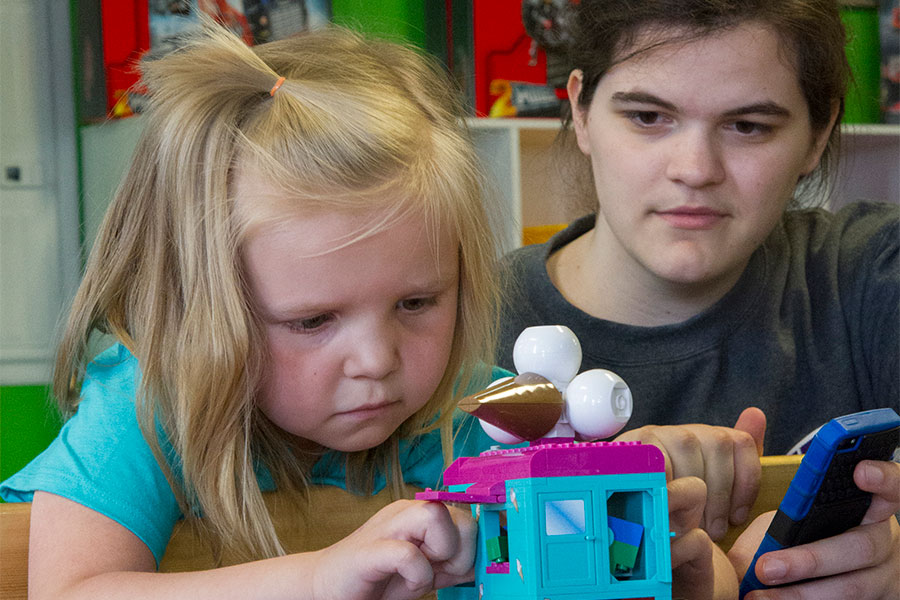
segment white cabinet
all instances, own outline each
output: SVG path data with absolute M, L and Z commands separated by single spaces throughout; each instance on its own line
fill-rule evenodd
M 59 321 L 78 282 L 80 268 L 76 147 L 71 80 L 68 3 L 51 0 L 0 0 L 0 175 L 0 385 L 40 384 L 49 381 Z
M 520 245 L 521 227 L 563 223 L 577 216 L 577 211 L 565 202 L 580 187 L 571 179 L 572 171 L 564 166 L 565 158 L 558 154 L 564 150 L 553 144 L 560 126 L 557 119 L 470 119 L 469 124 L 485 169 L 491 177 L 494 194 L 498 195 L 503 205 L 503 242 L 506 249 Z M 832 209 L 853 200 L 864 199 L 900 203 L 900 125 L 844 125 L 842 129 L 841 160 L 831 204 Z

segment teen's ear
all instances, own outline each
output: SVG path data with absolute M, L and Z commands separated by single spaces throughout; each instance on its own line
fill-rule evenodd
M 583 71 L 576 69 L 571 72 L 566 86 L 572 118 L 572 125 L 574 129 L 578 146 L 584 154 L 590 155 L 590 147 L 589 138 L 587 132 L 587 111 L 583 110 L 579 104 L 579 98 L 582 87 L 583 79 Z
M 815 135 L 807 157 L 807 161 L 802 174 L 806 176 L 813 172 L 818 165 L 834 127 L 839 126 L 836 122 L 840 104 L 836 101 L 832 107 L 831 115 L 828 125 Z

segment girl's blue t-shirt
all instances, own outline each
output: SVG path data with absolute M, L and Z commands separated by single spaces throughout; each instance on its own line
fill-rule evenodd
M 135 401 L 140 372 L 136 358 L 121 344 L 116 344 L 99 355 L 88 365 L 76 414 L 64 424 L 59 434 L 46 450 L 20 471 L 0 484 L 0 496 L 8 502 L 31 501 L 36 490 L 48 492 L 73 500 L 112 519 L 131 531 L 149 547 L 158 564 L 164 553 L 175 523 L 182 515 L 173 491 L 142 434 L 137 419 Z M 400 446 L 400 461 L 404 479 L 408 484 L 420 487 L 435 487 L 439 484 L 444 465 L 439 431 L 433 431 L 416 439 L 414 444 L 404 439 Z M 454 457 L 475 455 L 497 444 L 485 434 L 475 418 L 457 410 L 454 416 Z M 311 480 L 314 485 L 330 485 L 346 488 L 343 460 L 330 460 L 327 454 L 314 468 Z M 386 487 L 384 475 L 378 474 L 375 481 L 375 494 Z M 265 475 L 260 475 L 260 484 L 263 489 L 272 489 L 271 483 Z M 493 379 L 511 374 L 496 367 L 491 374 Z

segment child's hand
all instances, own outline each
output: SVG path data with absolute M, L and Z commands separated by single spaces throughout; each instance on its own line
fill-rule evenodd
M 900 464 L 877 461 L 862 461 L 854 472 L 854 480 L 860 488 L 875 494 L 861 525 L 842 534 L 807 544 L 765 554 L 757 561 L 756 575 L 766 585 L 781 585 L 813 578 L 821 579 L 775 589 L 759 590 L 747 595 L 746 600 L 780 599 L 801 600 L 895 600 L 900 597 L 900 528 L 894 515 L 900 508 Z M 771 511 L 758 517 L 736 541 L 728 555 L 739 575 L 743 576 L 774 515 Z
M 435 502 L 401 500 L 386 506 L 352 534 L 339 542 L 318 552 L 314 573 L 314 597 L 321 600 L 401 600 L 418 598 L 431 590 L 472 580 L 476 543 L 476 527 L 469 511 Z
M 752 407 L 743 411 L 733 428 L 711 426 L 699 424 L 668 426 L 647 426 L 626 432 L 618 437 L 617 441 L 639 441 L 655 445 L 661 449 L 665 457 L 667 479 L 695 476 L 705 480 L 707 491 L 704 512 L 701 525 L 714 541 L 722 540 L 730 524 L 738 525 L 745 521 L 758 492 L 761 470 L 759 459 L 762 451 L 765 428 L 765 416 L 761 410 Z
M 676 534 L 671 544 L 671 555 L 673 582 L 673 597 L 690 598 L 694 600 L 731 600 L 737 596 L 738 581 L 733 567 L 719 547 L 714 544 L 706 532 L 699 527 L 706 498 L 706 486 L 701 479 L 694 477 L 674 479 L 667 486 L 669 506 L 670 529 Z

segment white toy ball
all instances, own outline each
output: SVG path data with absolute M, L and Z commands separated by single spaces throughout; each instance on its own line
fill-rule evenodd
M 524 441 L 523 439 L 516 436 L 483 420 L 479 419 L 482 428 L 488 436 L 499 443 L 511 445 L 518 444 Z
M 479 423 L 487 435 L 499 443 L 513 445 L 523 442 L 524 440 L 498 427 L 479 419 Z M 486 389 L 487 390 L 514 378 L 510 376 L 495 379 Z
M 581 364 L 582 352 L 580 344 L 576 336 L 567 326 L 552 325 L 554 326 L 535 326 L 524 329 L 517 339 L 513 351 L 513 360 L 518 373 L 535 373 L 548 379 L 559 391 L 564 392 L 569 382 L 577 374 Z
M 613 372 L 602 369 L 592 369 L 579 374 L 568 384 L 565 396 L 566 408 L 569 424 L 584 440 L 606 438 L 616 434 L 622 429 L 631 417 L 633 405 L 631 392 L 624 380 Z

